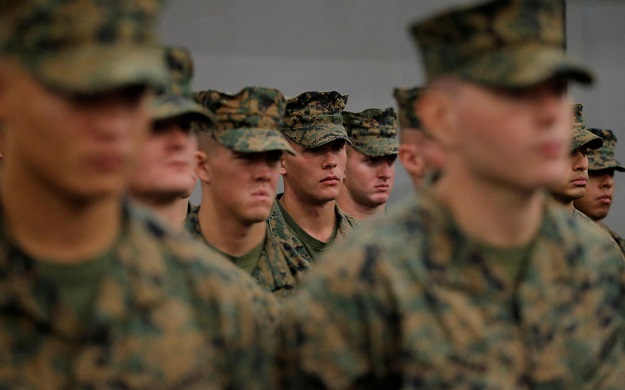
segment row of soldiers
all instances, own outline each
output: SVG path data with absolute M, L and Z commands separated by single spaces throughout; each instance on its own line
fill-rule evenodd
M 613 133 L 586 131 L 578 104 L 574 116 L 566 93 L 569 81 L 591 84 L 594 74 L 565 55 L 562 0 L 493 0 L 444 12 L 413 24 L 410 29 L 422 53 L 427 82 L 423 88 L 397 92 L 401 118 L 420 119 L 402 127 L 399 147 L 396 140 L 396 115 L 393 109 L 372 109 L 357 113 L 344 113 L 347 97 L 336 92 L 307 92 L 288 100 L 276 89 L 248 87 L 233 96 L 212 90 L 191 93 L 191 60 L 186 50 L 155 48 L 154 28 L 161 8 L 157 0 L 23 0 L 0 2 L 0 115 L 3 161 L 0 189 L 0 388 L 299 388 L 481 388 L 619 389 L 625 381 L 625 263 L 614 239 L 571 208 L 587 183 L 587 151 L 603 147 L 596 167 L 610 178 L 623 167 L 614 160 Z M 397 154 L 418 185 L 417 196 L 382 216 L 392 185 L 392 170 Z M 198 177 L 203 196 L 199 207 L 187 202 Z M 275 195 L 279 175 L 284 178 L 284 194 Z

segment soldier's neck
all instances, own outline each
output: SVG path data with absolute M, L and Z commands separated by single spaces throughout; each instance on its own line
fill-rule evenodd
M 377 215 L 382 215 L 385 210 L 385 203 L 373 207 L 356 202 L 353 198 L 344 187 L 337 200 L 337 203 L 341 210 L 351 216 L 359 220 L 359 221 L 363 221 Z
M 336 222 L 336 216 L 335 212 L 336 202 L 333 200 L 327 202 L 316 204 L 305 202 L 295 194 L 288 192 L 285 187 L 285 192 L 280 201 L 291 217 L 306 233 L 318 240 L 323 242 L 327 242 L 333 233 Z
M 257 246 L 264 240 L 267 227 L 266 221 L 261 221 L 253 223 L 240 221 L 236 216 L 228 215 L 224 208 L 215 207 L 215 202 L 208 201 L 203 198 L 198 214 L 199 225 L 201 233 L 205 240 L 220 251 L 232 256 L 241 256 L 249 252 Z
M 173 227 L 177 230 L 183 230 L 189 202 L 187 198 L 180 198 L 174 199 L 168 202 L 153 202 L 148 199 L 142 199 L 134 198 L 138 203 L 150 209 L 153 213 Z
M 481 180 L 463 173 L 457 174 L 448 170 L 435 185 L 435 192 L 439 198 L 450 210 L 456 223 L 465 234 L 486 244 L 502 247 L 515 247 L 528 244 L 534 237 L 539 229 L 544 211 L 545 195 L 541 189 L 530 191 L 522 191 L 497 182 Z
M 88 260 L 104 252 L 116 241 L 121 229 L 122 207 L 121 194 L 102 197 L 95 199 L 88 199 L 73 197 L 59 191 L 54 191 L 47 187 L 38 185 L 31 180 L 25 180 L 6 171 L 0 186 L 3 218 L 8 237 L 25 252 L 36 258 L 53 262 L 70 264 Z

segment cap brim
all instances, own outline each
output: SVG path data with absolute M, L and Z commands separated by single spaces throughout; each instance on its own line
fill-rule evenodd
M 595 150 L 600 148 L 603 144 L 603 139 L 591 132 L 583 128 L 583 129 L 574 130 L 583 133 L 573 138 L 573 141 L 571 145 L 571 150 L 577 149 L 583 146 L 590 150 Z
M 74 93 L 83 93 L 88 94 L 108 91 L 131 85 L 161 85 L 167 78 L 167 73 L 161 53 L 156 48 L 141 46 L 121 45 L 101 46 L 94 45 L 76 48 L 49 56 L 27 65 L 43 83 L 53 88 Z
M 461 77 L 486 86 L 509 88 L 519 88 L 534 85 L 554 77 L 561 77 L 585 84 L 591 84 L 594 80 L 594 75 L 588 68 L 568 58 L 561 48 L 531 45 L 523 47 L 506 48 L 493 53 L 481 54 L 477 60 L 468 65 L 461 68 L 458 72 Z
M 613 169 L 620 172 L 625 172 L 625 166 L 624 166 L 619 162 L 615 160 L 608 162 L 604 164 L 594 164 L 591 162 L 589 162 L 589 171 L 596 171 L 608 169 Z
M 193 116 L 195 121 L 202 121 L 212 123 L 214 122 L 214 118 L 211 112 L 191 99 L 181 96 L 167 95 L 154 98 L 152 108 L 152 119 L 156 121 L 187 115 Z
M 293 155 L 297 154 L 283 135 L 277 130 L 257 128 L 236 128 L 234 129 L 212 130 L 215 138 L 222 145 L 237 152 L 248 153 L 253 153 L 273 151 L 285 151 Z
M 351 142 L 343 126 L 332 124 L 318 125 L 306 127 L 300 127 L 296 129 L 287 129 L 282 132 L 294 142 L 305 148 L 309 149 L 319 147 L 336 140 L 343 139 L 350 145 Z

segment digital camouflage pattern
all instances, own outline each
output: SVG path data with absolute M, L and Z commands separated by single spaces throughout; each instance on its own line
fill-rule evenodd
M 575 103 L 573 106 L 574 119 L 573 120 L 573 136 L 571 150 L 575 150 L 583 146 L 590 150 L 595 150 L 600 148 L 604 141 L 598 136 L 587 130 L 585 126 L 582 112 L 583 110 L 583 105 L 579 103 Z
M 403 129 L 420 129 L 421 127 L 420 121 L 416 113 L 415 106 L 416 102 L 419 98 L 423 89 L 422 87 L 413 87 L 415 88 L 405 89 L 395 88 L 393 91 L 393 95 L 397 103 L 398 109 L 398 115 L 399 127 Z
M 349 143 L 349 138 L 343 126 L 342 112 L 347 102 L 348 96 L 333 92 L 305 92 L 287 101 L 287 105 L 283 119 L 282 131 L 285 136 L 302 147 L 309 149 L 318 147 L 338 139 L 343 139 Z
M 0 0 L 0 55 L 14 57 L 39 80 L 51 88 L 74 93 L 93 93 L 132 84 L 160 84 L 167 77 L 161 55 L 156 47 L 156 24 L 161 8 L 161 0 L 151 0 Z
M 371 224 L 365 224 L 342 244 L 333 248 L 307 276 L 292 299 L 283 309 L 279 333 L 285 338 L 282 359 L 285 371 L 284 380 L 289 388 L 455 389 L 622 389 L 625 373 L 623 344 L 625 336 L 623 313 L 625 300 L 624 264 L 616 255 L 608 238 L 580 224 L 562 207 L 551 202 L 546 205 L 540 230 L 515 270 L 494 252 L 485 252 L 482 245 L 466 236 L 454 222 L 448 209 L 441 204 L 432 191 L 424 189 L 417 198 Z
M 343 123 L 351 142 L 351 146 L 365 155 L 371 157 L 379 157 L 391 155 L 397 155 L 399 150 L 399 144 L 397 138 L 397 114 L 394 108 L 381 109 L 371 108 L 358 113 L 343 111 Z
M 587 155 L 589 162 L 589 171 L 608 169 L 614 169 L 617 171 L 625 171 L 625 166 L 616 160 L 615 155 L 616 146 L 617 142 L 617 138 L 613 131 L 609 129 L 604 129 L 590 128 L 589 131 L 603 139 L 603 143 L 602 147 L 588 153 Z
M 269 322 L 275 319 L 277 307 L 274 298 L 258 287 L 251 278 L 219 255 L 189 237 L 172 232 L 142 211 L 131 209 L 125 212 L 122 238 L 112 251 L 111 262 L 102 278 L 89 320 L 80 323 L 59 297 L 57 287 L 38 274 L 38 263 L 9 242 L 5 230 L 0 233 L 0 327 L 1 350 L 0 388 L 8 389 L 265 389 L 272 385 L 272 358 L 275 348 L 267 335 L 272 332 Z
M 262 252 L 257 266 L 252 273 L 252 278 L 257 281 L 262 288 L 270 292 L 279 299 L 284 298 L 291 295 L 302 276 L 310 267 L 310 263 L 301 261 L 299 257 L 288 256 L 283 250 L 274 236 L 267 231 Z M 196 238 L 203 240 L 198 217 L 199 207 L 195 205 L 188 214 L 185 223 L 185 228 Z
M 586 83 L 592 82 L 592 73 L 587 69 L 566 57 L 564 46 L 565 41 L 564 28 L 564 0 L 498 0 L 465 7 L 457 7 L 452 10 L 413 24 L 409 29 L 420 50 L 428 82 L 444 75 L 451 75 L 486 86 L 509 87 L 519 87 L 532 85 L 555 76 L 562 76 Z
M 277 203 L 283 194 L 279 194 L 271 209 L 270 214 L 267 220 L 268 228 L 269 233 L 275 237 L 279 243 L 284 253 L 287 257 L 289 263 L 298 265 L 299 269 L 308 269 L 315 261 L 308 252 L 304 244 L 290 229 L 281 210 Z M 358 220 L 342 211 L 336 204 L 335 210 L 337 233 L 334 245 L 343 240 L 347 234 L 360 224 Z
M 166 83 L 157 89 L 152 109 L 152 119 L 157 121 L 182 116 L 190 118 L 197 121 L 207 121 L 211 122 L 213 119 L 212 113 L 202 106 L 197 103 L 193 98 L 191 90 L 191 80 L 193 76 L 193 64 L 191 56 L 187 49 L 180 47 L 163 47 L 162 52 L 169 76 Z
M 194 94 L 196 100 L 215 114 L 215 122 L 204 130 L 209 131 L 220 144 L 234 151 L 248 153 L 283 150 L 295 155 L 295 152 L 281 133 L 280 128 L 286 104 L 283 94 L 278 89 L 259 87 L 246 87 L 236 94 L 231 95 L 214 90 L 199 91 Z
M 604 223 L 600 221 L 596 221 L 596 222 L 603 230 L 609 234 L 616 243 L 624 257 L 625 257 L 625 239 L 623 239 L 620 235 L 615 232 Z

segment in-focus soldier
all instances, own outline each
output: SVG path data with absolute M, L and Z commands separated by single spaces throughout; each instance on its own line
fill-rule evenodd
M 276 238 L 269 233 L 266 222 L 274 200 L 280 175 L 280 162 L 283 152 L 294 154 L 293 150 L 280 131 L 286 101 L 281 92 L 272 88 L 248 87 L 233 95 L 213 90 L 196 92 L 195 97 L 202 105 L 215 113 L 215 122 L 199 134 L 200 148 L 196 157 L 196 169 L 201 185 L 202 194 L 200 206 L 193 209 L 187 221 L 187 228 L 207 245 L 223 254 L 248 273 L 264 288 L 280 297 L 288 295 L 295 287 L 302 272 L 309 268 L 306 263 L 293 262 L 293 258 L 286 256 Z
M 260 289 L 247 275 L 190 237 L 182 237 L 123 201 L 133 161 L 150 127 L 151 86 L 166 80 L 166 71 L 154 37 L 161 2 L 149 0 L 100 1 L 90 0 L 22 0 L 0 2 L 0 122 L 4 125 L 6 149 L 0 193 L 0 388 L 35 389 L 261 388 L 270 383 L 271 339 L 259 316 L 272 297 Z
M 416 113 L 416 108 L 419 97 L 423 88 L 421 87 L 415 87 L 408 89 L 394 88 L 393 95 L 398 105 L 399 135 L 399 158 L 403 166 L 410 176 L 414 185 L 419 186 L 426 175 L 431 174 L 437 176 L 441 175 L 444 164 L 444 151 L 442 145 L 433 137 L 432 133 L 423 128 Z
M 343 111 L 343 123 L 351 142 L 346 151 L 347 156 L 344 182 L 343 187 L 337 200 L 338 206 L 349 215 L 361 221 L 374 216 L 383 214 L 386 208 L 386 204 L 393 189 L 395 174 L 395 163 L 398 152 L 397 127 L 397 113 L 393 107 L 385 109 L 368 109 L 358 113 Z
M 163 47 L 164 60 L 169 72 L 169 82 L 158 90 L 152 105 L 152 124 L 150 132 L 142 146 L 129 183 L 129 194 L 131 198 L 149 209 L 176 228 L 183 229 L 186 217 L 190 211 L 191 205 L 188 199 L 197 184 L 194 165 L 195 153 L 197 149 L 197 138 L 192 128 L 192 122 L 211 122 L 212 115 L 209 111 L 194 101 L 191 92 L 191 80 L 193 73 L 193 63 L 189 51 L 181 47 Z
M 615 171 L 624 172 L 625 168 L 615 157 L 617 138 L 613 131 L 609 129 L 602 129 L 592 128 L 588 130 L 603 139 L 603 144 L 601 148 L 591 151 L 587 155 L 589 164 L 588 175 L 588 182 L 584 196 L 573 201 L 575 208 L 583 213 L 596 222 L 609 233 L 619 246 L 622 252 L 625 254 L 625 240 L 601 221 L 608 215 L 613 200 L 614 190 L 614 175 Z
M 280 171 L 283 178 L 284 193 L 277 196 L 268 219 L 269 228 L 295 263 L 311 265 L 321 253 L 339 241 L 355 227 L 358 221 L 341 210 L 335 202 L 341 190 L 345 173 L 346 157 L 346 144 L 350 141 L 343 126 L 342 112 L 348 97 L 333 91 L 331 92 L 306 92 L 287 101 L 282 127 L 282 131 L 296 154 L 283 154 Z
M 588 180 L 588 161 L 587 154 L 589 151 L 599 149 L 603 143 L 602 139 L 585 128 L 582 112 L 583 108 L 582 104 L 576 103 L 572 105 L 573 113 L 573 131 L 569 159 L 569 169 L 563 180 L 559 181 L 555 185 L 551 187 L 551 192 L 554 198 L 577 216 L 583 219 L 587 219 L 584 215 L 574 209 L 573 202 L 576 199 L 583 198 Z
M 445 173 L 435 182 L 421 189 L 413 201 L 362 227 L 320 260 L 283 311 L 281 334 L 285 336 L 284 361 L 286 384 L 292 388 L 329 388 L 580 389 L 620 389 L 625 378 L 623 311 L 624 298 L 623 265 L 608 238 L 581 224 L 549 197 L 544 188 L 561 178 L 567 170 L 572 115 L 566 93 L 568 80 L 591 82 L 591 73 L 565 56 L 563 45 L 563 2 L 546 0 L 498 0 L 455 9 L 414 24 L 411 30 L 420 46 L 428 83 L 419 102 L 419 119 L 446 148 Z

